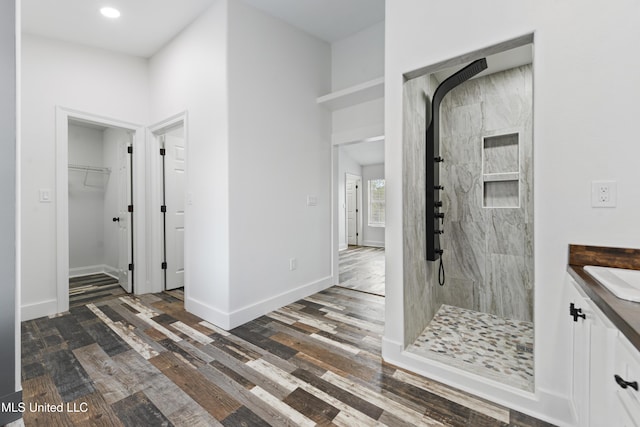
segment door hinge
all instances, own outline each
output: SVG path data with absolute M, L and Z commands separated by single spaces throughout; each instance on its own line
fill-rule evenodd
M 133 152 L 133 146 L 128 146 L 127 149 L 127 153 L 132 154 Z
M 134 264 L 132 263 L 128 265 L 128 270 L 130 271 L 134 271 Z
M 162 262 L 161 267 L 162 270 L 167 270 L 167 262 Z
M 166 213 L 166 205 L 162 205 L 160 208 L 160 210 L 162 213 Z
M 134 212 L 133 205 L 128 205 L 128 212 L 132 213 Z
M 160 154 L 161 156 L 165 156 L 166 152 L 165 148 L 160 148 Z

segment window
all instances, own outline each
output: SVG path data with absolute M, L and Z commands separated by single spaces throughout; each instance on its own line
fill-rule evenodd
M 368 225 L 371 227 L 385 227 L 385 180 L 383 179 L 368 180 Z

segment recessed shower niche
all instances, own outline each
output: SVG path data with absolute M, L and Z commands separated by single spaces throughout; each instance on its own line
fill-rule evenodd
M 519 132 L 489 136 L 483 136 L 482 141 L 482 167 L 483 189 L 483 206 L 490 208 L 515 208 L 519 207 L 519 138 Z
M 534 290 L 533 207 L 533 96 L 532 39 L 517 45 L 506 43 L 504 47 L 494 47 L 406 74 L 403 90 L 403 155 L 404 313 L 405 349 L 422 360 L 443 363 L 458 369 L 461 375 L 478 376 L 526 391 L 534 390 L 533 335 Z M 485 57 L 488 67 L 454 87 L 440 100 L 439 132 L 434 153 L 427 150 L 427 129 L 430 124 L 432 101 L 438 87 L 470 64 Z M 427 210 L 438 220 L 435 228 L 439 241 L 436 262 L 427 256 L 427 239 L 433 238 L 427 231 Z M 436 171 L 436 197 L 429 195 L 427 176 Z

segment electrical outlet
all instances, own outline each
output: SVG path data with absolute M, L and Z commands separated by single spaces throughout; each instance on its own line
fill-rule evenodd
M 292 258 L 290 259 L 289 260 L 289 270 L 292 271 L 297 269 L 297 260 L 296 258 Z
M 617 185 L 616 181 L 592 181 L 592 192 L 591 197 L 592 207 L 602 208 L 603 207 L 615 207 L 617 203 Z

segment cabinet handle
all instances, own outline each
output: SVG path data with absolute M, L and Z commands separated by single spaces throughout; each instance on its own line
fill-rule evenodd
M 630 382 L 626 381 L 618 375 L 614 375 L 614 378 L 616 382 L 621 388 L 625 389 L 628 387 L 630 387 L 637 391 L 639 389 L 637 381 Z
M 574 304 L 575 303 L 570 303 L 569 312 L 571 317 L 573 317 L 573 321 L 576 322 L 578 318 L 586 319 L 586 315 L 583 313 L 581 308 L 576 308 Z

